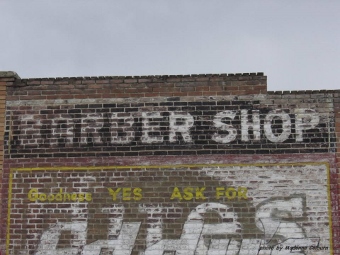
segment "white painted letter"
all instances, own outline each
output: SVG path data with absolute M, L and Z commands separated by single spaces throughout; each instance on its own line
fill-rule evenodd
M 166 252 L 172 251 L 179 255 L 209 254 L 224 254 L 229 247 L 233 250 L 239 248 L 239 244 L 234 245 L 234 243 L 230 244 L 230 240 L 222 242 L 220 246 L 216 247 L 214 246 L 207 247 L 204 241 L 204 236 L 210 236 L 214 234 L 218 235 L 235 234 L 241 230 L 241 225 L 237 220 L 237 214 L 231 210 L 229 210 L 229 206 L 218 203 L 205 203 L 198 206 L 189 214 L 188 218 L 183 227 L 183 230 L 180 239 L 164 239 L 146 248 L 145 255 L 162 255 Z M 225 222 L 218 224 L 204 224 L 204 214 L 208 211 L 215 211 L 223 219 L 227 219 L 231 222 Z
M 242 111 L 241 109 L 241 140 L 244 141 L 249 141 L 249 136 L 248 131 L 249 127 L 251 127 L 253 131 L 253 138 L 255 141 L 259 141 L 260 139 L 260 122 L 259 111 L 257 110 L 252 110 L 252 123 L 248 121 L 248 110 L 243 109 Z
M 312 109 L 296 109 L 295 112 L 296 114 L 295 119 L 296 137 L 296 141 L 298 142 L 302 142 L 303 140 L 303 130 L 306 130 L 314 128 L 319 124 L 320 119 L 318 114 Z
M 229 133 L 227 134 L 221 134 L 221 135 L 217 132 L 212 136 L 212 140 L 213 140 L 219 143 L 229 143 L 235 140 L 237 135 L 237 131 L 232 125 L 226 124 L 222 121 L 223 119 L 228 118 L 232 120 L 235 118 L 236 112 L 237 111 L 233 111 L 227 110 L 229 111 L 225 111 L 217 113 L 214 117 L 213 123 L 215 127 L 222 131 L 226 131 Z
M 53 145 L 64 144 L 67 146 L 67 144 L 73 145 L 74 131 L 73 122 L 71 117 L 69 116 L 63 117 L 65 116 L 61 116 L 53 119 L 52 120 L 51 131 L 52 135 L 52 139 L 50 139 L 50 144 Z
M 88 114 L 82 119 L 81 120 L 81 144 L 88 144 L 89 141 L 96 144 L 101 143 L 101 138 L 99 133 L 101 128 L 103 127 L 103 119 L 101 114 Z
M 169 122 L 170 131 L 169 136 L 169 140 L 171 143 L 177 141 L 177 139 L 176 132 L 181 133 L 181 134 L 183 138 L 184 142 L 188 143 L 192 142 L 192 139 L 189 130 L 194 124 L 194 120 L 193 116 L 188 113 L 180 112 L 170 112 L 170 114 L 169 118 L 170 118 Z
M 19 129 L 20 133 L 19 138 L 19 140 L 22 146 L 26 146 L 42 144 L 43 142 L 40 133 L 41 123 L 40 119 L 38 119 L 33 115 L 23 115 L 25 116 L 20 116 Z
M 103 248 L 104 249 L 109 249 L 112 255 L 130 255 L 134 246 L 135 242 L 141 223 L 139 222 L 130 222 L 128 223 L 123 223 L 118 238 L 115 240 L 98 240 L 90 244 L 85 245 L 83 250 L 82 255 L 100 255 Z
M 157 143 L 162 143 L 163 141 L 163 136 L 159 135 L 154 135 L 155 132 L 159 134 L 161 133 L 159 124 L 155 126 L 155 120 L 152 119 L 157 119 L 161 120 L 162 116 L 161 117 L 160 112 L 142 112 L 143 121 L 143 128 L 142 135 L 141 139 L 142 143 L 148 143 L 146 144 Z M 151 133 L 152 135 L 149 134 Z
M 78 254 L 80 246 L 86 242 L 86 238 L 87 222 L 69 222 L 71 223 L 63 222 L 59 222 L 54 226 L 45 231 L 42 235 L 35 255 L 57 255 L 62 254 L 69 255 Z M 74 239 L 72 241 L 72 248 L 57 249 L 58 242 L 62 231 L 71 231 L 72 235 L 74 235 Z
M 162 240 L 163 228 L 162 216 L 164 212 L 164 208 L 158 205 L 157 206 L 153 205 L 144 204 L 140 204 L 139 207 L 139 212 L 148 214 L 147 215 L 147 227 L 146 232 L 147 230 L 146 243 L 146 247 L 149 247 Z
M 133 129 L 134 120 L 132 114 L 123 112 L 124 113 L 112 113 L 111 120 L 111 125 L 110 129 L 111 133 L 111 143 L 114 144 L 127 144 L 133 141 L 135 133 Z M 122 133 L 124 134 L 119 134 Z
M 274 142 L 284 142 L 290 136 L 291 132 L 291 120 L 289 115 L 282 110 L 280 109 L 276 109 L 278 110 L 273 110 L 268 113 L 264 121 L 264 131 L 266 136 L 269 141 Z M 282 132 L 280 135 L 276 136 L 273 132 L 272 127 L 272 121 L 278 118 L 282 120 Z

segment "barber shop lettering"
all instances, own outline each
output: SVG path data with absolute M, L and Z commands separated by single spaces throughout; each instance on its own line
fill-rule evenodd
M 40 114 L 23 115 L 15 122 L 14 129 L 16 129 L 13 144 L 17 146 L 34 147 L 48 146 L 53 147 L 57 146 L 76 147 L 118 145 L 124 145 L 179 144 L 201 144 L 197 141 L 205 140 L 209 144 L 228 144 L 238 141 L 242 143 L 258 142 L 283 143 L 289 139 L 290 143 L 295 142 L 303 142 L 309 129 L 318 129 L 319 134 L 323 132 L 318 113 L 312 109 L 300 109 L 290 110 L 276 109 L 246 110 L 203 111 L 199 112 L 181 111 L 180 107 L 178 111 L 149 111 L 127 112 L 100 112 L 95 109 L 79 110 L 77 114 L 56 114 L 52 113 L 45 115 L 45 111 L 40 111 Z

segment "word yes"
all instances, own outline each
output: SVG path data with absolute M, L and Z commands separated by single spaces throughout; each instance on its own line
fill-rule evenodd
M 117 188 L 116 190 L 109 188 L 107 189 L 112 197 L 112 200 L 115 201 L 117 200 L 117 196 L 121 196 L 123 201 L 128 201 L 133 200 L 138 201 L 142 199 L 142 189 L 140 188 L 133 188 L 135 189 L 129 188 Z

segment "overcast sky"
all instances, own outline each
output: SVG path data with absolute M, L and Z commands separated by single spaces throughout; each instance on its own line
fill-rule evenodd
M 246 1 L 210 0 L 57 0 L 0 0 L 0 71 L 15 71 L 23 78 L 82 76 L 164 75 L 177 74 L 235 73 L 264 72 L 268 77 L 268 90 L 279 90 L 340 89 L 340 1 L 318 0 L 274 0 L 268 1 L 252 0 Z

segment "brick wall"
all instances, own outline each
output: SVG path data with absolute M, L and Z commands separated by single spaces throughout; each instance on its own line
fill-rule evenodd
M 5 196 L 4 188 L 3 184 L 8 183 L 8 179 L 4 178 L 3 172 L 4 152 L 4 142 L 5 124 L 6 102 L 6 90 L 7 86 L 11 86 L 15 80 L 19 78 L 17 74 L 13 72 L 0 72 L 0 190 L 3 192 L 0 192 L 0 211 L 1 215 L 0 220 L 1 218 L 0 234 L 2 241 L 0 244 L 0 251 L 5 249 L 4 235 L 6 232 L 5 217 L 3 208 L 7 208 L 7 200 Z
M 339 173 L 337 163 L 338 91 L 267 92 L 266 77 L 262 73 L 206 75 L 122 77 L 98 77 L 23 79 L 7 73 L 0 83 L 6 90 L 6 114 L 4 140 L 4 163 L 2 175 L 1 232 L 1 247 L 6 254 L 120 254 L 239 254 L 287 254 L 293 251 L 306 254 L 340 254 L 339 239 Z

